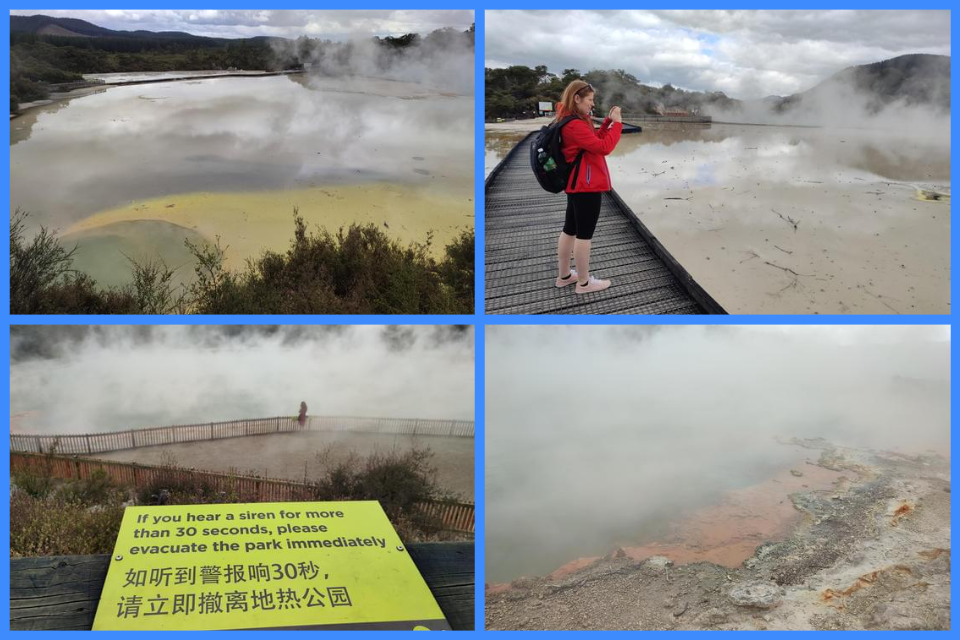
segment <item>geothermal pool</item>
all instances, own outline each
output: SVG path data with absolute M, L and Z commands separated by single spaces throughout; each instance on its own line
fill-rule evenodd
M 421 84 L 369 78 L 317 78 L 304 75 L 196 80 L 113 87 L 32 109 L 11 121 L 11 208 L 29 211 L 28 238 L 41 225 L 58 229 L 65 242 L 79 244 L 75 265 L 105 284 L 120 284 L 130 278 L 126 258 L 161 256 L 182 275 L 193 273 L 183 240 L 213 242 L 219 235 L 229 266 L 237 267 L 266 249 L 285 251 L 293 235 L 293 211 L 296 206 L 311 228 L 320 227 L 333 231 L 351 223 L 372 223 L 402 242 L 423 241 L 434 231 L 434 249 L 439 255 L 450 238 L 473 225 L 473 96 L 455 94 Z
M 823 438 L 835 445 L 884 449 L 906 455 L 950 454 L 950 346 L 948 329 L 927 327 L 543 326 L 499 326 L 486 329 L 485 499 L 486 583 L 504 583 L 523 576 L 547 576 L 622 548 L 633 556 L 667 555 L 679 562 L 706 560 L 736 567 L 762 543 L 787 533 L 801 515 L 790 502 L 790 493 L 831 488 L 841 475 L 816 466 L 820 451 L 793 445 L 792 438 Z

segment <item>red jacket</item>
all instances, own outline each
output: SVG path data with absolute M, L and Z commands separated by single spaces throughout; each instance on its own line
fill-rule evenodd
M 565 125 L 562 132 L 562 150 L 568 163 L 573 163 L 581 149 L 585 151 L 578 171 L 573 168 L 565 193 L 605 192 L 613 189 L 605 157 L 611 153 L 619 141 L 623 124 L 613 122 L 606 117 L 598 131 L 581 119 L 574 120 Z M 576 184 L 573 183 L 576 175 Z

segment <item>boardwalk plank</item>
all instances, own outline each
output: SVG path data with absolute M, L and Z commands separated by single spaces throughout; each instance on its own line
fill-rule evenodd
M 721 306 L 706 293 L 668 252 L 614 191 L 603 194 L 600 218 L 595 235 L 591 257 L 598 273 L 615 280 L 613 286 L 606 291 L 577 296 L 572 286 L 557 289 L 554 285 L 557 239 L 564 220 L 566 201 L 564 194 L 550 194 L 540 188 L 530 170 L 528 152 L 532 132 L 513 149 L 491 172 L 485 183 L 485 309 L 488 314 L 673 314 L 725 313 Z

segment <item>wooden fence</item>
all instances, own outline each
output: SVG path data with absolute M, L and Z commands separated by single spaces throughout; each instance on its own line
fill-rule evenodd
M 309 417 L 303 429 L 292 417 L 277 417 L 169 426 L 75 435 L 41 435 L 11 434 L 11 452 L 74 454 L 92 454 L 150 446 L 210 440 L 285 432 L 312 431 L 345 431 L 369 433 L 431 436 L 474 437 L 474 422 L 455 420 L 377 418 L 371 417 L 341 417 L 316 416 Z
M 171 467 L 86 459 L 73 456 L 11 452 L 10 473 L 31 472 L 59 479 L 83 480 L 91 478 L 95 471 L 102 470 L 116 485 L 131 486 L 138 490 L 151 486 L 186 484 L 191 485 L 204 485 L 214 492 L 223 493 L 242 502 L 286 502 L 317 500 L 316 489 L 312 484 L 279 479 L 246 476 Z M 474 534 L 475 504 L 467 503 L 432 501 L 416 504 L 418 514 L 437 524 L 440 530 Z

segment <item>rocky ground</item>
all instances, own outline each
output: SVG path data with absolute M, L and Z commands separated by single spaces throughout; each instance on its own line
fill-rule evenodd
M 821 453 L 817 465 L 846 474 L 831 490 L 790 494 L 791 501 L 805 517 L 786 540 L 763 544 L 738 568 L 732 569 L 706 562 L 678 566 L 661 555 L 635 562 L 622 549 L 564 578 L 519 579 L 506 591 L 486 593 L 486 628 L 494 629 L 950 629 L 950 470 L 949 459 L 837 448 L 822 440 L 797 442 Z

